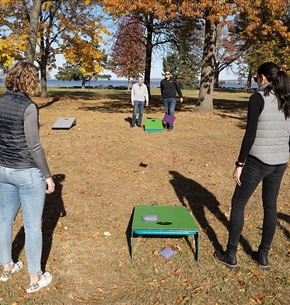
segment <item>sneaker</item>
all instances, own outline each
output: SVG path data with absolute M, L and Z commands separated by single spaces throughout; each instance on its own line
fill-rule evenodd
M 26 292 L 29 293 L 33 293 L 38 291 L 42 288 L 46 286 L 51 283 L 52 279 L 52 275 L 48 272 L 45 272 L 45 273 L 41 275 L 41 280 L 35 283 L 30 283 L 30 287 L 26 289 Z
M 3 270 L 0 278 L 1 281 L 6 281 L 10 278 L 13 273 L 17 272 L 23 268 L 23 262 L 18 262 L 16 263 L 15 263 L 12 269 L 8 271 Z

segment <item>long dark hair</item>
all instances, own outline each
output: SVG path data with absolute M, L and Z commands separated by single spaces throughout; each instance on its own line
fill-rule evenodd
M 266 62 L 259 66 L 257 71 L 258 75 L 264 75 L 270 83 L 266 88 L 264 92 L 265 96 L 269 95 L 271 91 L 274 93 L 278 101 L 278 109 L 284 113 L 286 119 L 290 117 L 290 79 L 286 73 L 280 69 L 277 65 L 272 62 Z

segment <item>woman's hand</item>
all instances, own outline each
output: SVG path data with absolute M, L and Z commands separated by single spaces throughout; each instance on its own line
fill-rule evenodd
M 240 176 L 242 171 L 242 167 L 236 167 L 233 173 L 233 178 L 237 185 L 241 186 Z
M 46 194 L 50 194 L 54 192 L 55 188 L 55 184 L 52 178 L 50 177 L 51 178 L 47 178 L 46 181 L 47 187 Z

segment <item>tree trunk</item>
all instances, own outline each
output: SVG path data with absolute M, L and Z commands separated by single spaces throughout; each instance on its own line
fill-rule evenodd
M 25 57 L 27 62 L 34 63 L 34 59 L 36 46 L 38 29 L 38 22 L 42 1 L 43 0 L 34 0 L 30 16 L 29 31 L 26 53 Z
M 214 70 L 214 88 L 218 88 L 220 87 L 219 80 L 219 76 L 220 72 L 218 67 L 215 67 Z
M 131 87 L 130 84 L 130 76 L 128 76 L 127 81 L 127 90 L 129 91 Z
M 152 57 L 152 53 L 153 45 L 152 47 L 153 33 L 153 18 L 154 18 L 152 14 L 148 14 L 146 22 L 147 37 L 146 38 L 146 49 L 145 68 L 145 72 L 144 83 L 146 84 L 148 91 L 149 97 L 150 95 L 150 83 L 151 67 Z
M 252 70 L 250 70 L 248 74 L 246 85 L 246 92 L 249 92 L 250 88 L 251 90 L 252 78 Z
M 213 96 L 214 74 L 214 68 L 216 52 L 217 28 L 217 24 L 210 21 L 206 19 L 205 34 L 204 48 L 203 55 L 202 66 L 200 88 L 199 95 L 196 110 L 204 112 L 213 112 Z
M 85 89 L 85 84 L 86 82 L 83 78 L 82 80 L 82 89 Z
M 42 98 L 46 98 L 47 96 L 47 83 L 46 68 L 45 70 L 46 66 L 47 65 L 41 64 L 43 65 L 40 65 L 41 83 L 41 96 Z

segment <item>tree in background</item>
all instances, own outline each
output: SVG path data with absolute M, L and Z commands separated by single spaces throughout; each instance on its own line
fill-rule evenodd
M 38 24 L 39 16 L 41 8 L 42 0 L 33 0 L 33 4 L 31 10 L 29 18 L 29 30 L 27 46 L 26 51 L 26 61 L 32 63 L 34 63 L 34 59 L 36 46 L 37 42 Z
M 250 9 L 238 13 L 233 28 L 233 34 L 240 39 L 240 48 L 243 55 L 243 59 L 242 63 L 246 63 L 248 76 L 247 83 L 247 88 L 251 88 L 251 82 L 252 74 L 255 74 L 259 65 L 263 62 L 268 61 L 272 61 L 286 70 L 290 68 L 290 25 L 289 2 L 288 0 L 279 0 L 255 1 L 251 0 L 250 3 L 251 4 Z
M 225 25 L 221 24 L 218 27 L 218 32 L 216 50 L 216 54 L 214 64 L 214 88 L 220 88 L 219 77 L 220 73 L 225 69 L 231 69 L 231 65 L 240 58 L 241 55 L 238 46 L 237 46 L 235 37 L 231 36 L 228 28 L 229 24 Z
M 105 79 L 109 79 L 112 77 L 109 75 L 101 74 L 98 72 L 94 72 L 87 74 L 85 74 L 83 69 L 81 63 L 73 64 L 71 62 L 67 61 L 64 63 L 62 67 L 58 67 L 58 71 L 55 77 L 57 80 L 66 81 L 73 81 L 71 80 L 78 81 L 82 81 L 82 89 L 84 89 L 86 83 L 91 81 L 92 80 Z
M 130 79 L 133 79 L 144 73 L 145 65 L 145 59 L 146 51 L 145 47 L 144 34 L 145 28 L 136 20 L 130 16 L 125 16 L 119 20 L 118 25 L 117 31 L 115 37 L 115 42 L 110 55 L 112 59 L 111 64 L 111 70 L 119 77 L 126 77 L 128 81 L 128 90 L 130 90 Z
M 55 67 L 55 54 L 63 54 L 66 59 L 73 63 L 76 63 L 76 57 L 79 49 L 83 55 L 81 59 L 83 69 L 86 69 L 86 73 L 90 73 L 102 71 L 102 61 L 103 55 L 99 50 L 95 48 L 96 44 L 103 42 L 102 35 L 108 33 L 107 29 L 102 26 L 102 16 L 98 13 L 99 4 L 99 0 L 87 0 L 83 1 L 67 0 L 43 0 L 41 10 L 39 15 L 38 36 L 38 43 L 34 60 L 37 62 L 40 68 L 41 80 L 41 96 L 46 98 L 47 92 L 47 71 Z M 29 19 L 32 1 L 10 0 L 2 0 L 0 8 L 1 17 L 0 22 L 0 28 L 2 31 L 0 35 L 1 41 L 4 37 L 6 42 L 5 47 L 9 50 L 15 50 L 8 55 L 5 65 L 11 65 L 15 59 L 24 57 L 24 53 L 28 42 L 29 24 Z
M 194 110 L 205 112 L 213 112 L 213 99 L 214 77 L 214 69 L 216 61 L 217 51 L 218 27 L 222 22 L 226 22 L 228 16 L 234 15 L 236 11 L 248 9 L 249 1 L 247 0 L 238 0 L 234 1 L 222 0 L 224 1 L 216 0 L 209 1 L 207 0 L 194 1 L 196 0 L 183 0 L 181 6 L 181 12 L 186 16 L 192 16 L 204 21 L 204 43 L 202 63 L 200 83 L 200 87 L 197 106 Z
M 20 12 L 19 6 L 21 6 L 21 1 L 5 0 L 1 0 L 0 3 L 0 65 L 3 73 L 6 73 L 8 69 L 12 66 L 15 60 L 23 59 L 23 55 L 26 50 L 28 38 L 29 25 L 27 16 L 29 16 L 27 10 Z M 25 19 L 20 22 L 21 18 Z
M 198 76 L 200 72 L 201 64 L 202 44 L 203 46 L 202 26 L 198 21 L 193 18 L 184 18 L 183 16 L 179 16 L 174 22 L 174 38 L 167 49 L 167 55 L 163 59 L 163 71 L 170 71 L 172 75 L 179 83 L 183 88 L 190 87 L 196 87 L 198 84 Z
M 141 1 L 108 0 L 103 0 L 104 6 L 107 12 L 111 14 L 115 18 L 119 18 L 125 15 L 130 15 L 142 25 L 145 29 L 144 35 L 146 52 L 145 59 L 145 71 L 144 82 L 149 89 L 150 83 L 151 68 L 153 49 L 157 49 L 158 47 L 171 41 L 174 39 L 172 24 L 172 20 L 178 16 L 177 2 L 153 0 Z

